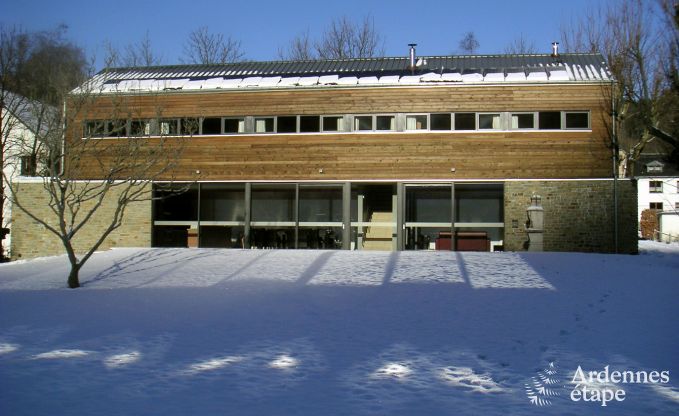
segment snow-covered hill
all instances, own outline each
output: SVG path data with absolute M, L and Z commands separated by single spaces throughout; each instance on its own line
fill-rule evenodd
M 679 414 L 679 247 L 645 242 L 640 256 L 561 253 L 508 253 L 279 251 L 196 249 L 117 249 L 96 254 L 82 271 L 83 289 L 66 290 L 67 261 L 64 256 L 0 265 L 0 414 L 5 415 L 488 415 L 525 414 Z M 618 383 L 607 380 L 577 386 L 597 395 L 624 390 L 624 401 L 594 402 L 572 401 L 576 368 L 603 376 L 606 365 L 608 373 L 630 371 L 641 376 L 669 370 L 667 382 Z

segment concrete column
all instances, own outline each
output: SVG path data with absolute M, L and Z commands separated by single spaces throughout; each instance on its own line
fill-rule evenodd
M 243 247 L 248 249 L 251 248 L 251 240 L 250 236 L 251 232 L 251 225 L 250 227 L 251 219 L 251 194 L 252 190 L 251 183 L 247 182 L 245 185 L 245 207 L 244 230 L 244 236 Z
M 346 181 L 343 185 L 342 210 L 342 221 L 343 225 L 342 236 L 342 248 L 346 250 L 350 250 L 351 246 L 351 183 Z

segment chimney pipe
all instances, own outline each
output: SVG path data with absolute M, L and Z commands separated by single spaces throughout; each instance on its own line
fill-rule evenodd
M 552 54 L 551 56 L 555 58 L 559 56 L 559 52 L 558 50 L 559 46 L 559 42 L 552 42 Z
M 414 75 L 416 67 L 416 53 L 415 48 L 418 44 L 412 43 L 407 45 L 410 47 L 409 54 L 409 69 L 411 70 L 411 74 L 413 74 Z

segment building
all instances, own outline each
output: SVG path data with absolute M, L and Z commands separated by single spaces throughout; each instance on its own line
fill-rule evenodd
M 636 252 L 637 220 L 632 207 L 637 194 L 629 180 L 614 180 L 606 121 L 609 114 L 606 93 L 612 82 L 603 58 L 597 54 L 454 56 L 415 57 L 408 57 L 289 62 L 247 62 L 217 65 L 194 65 L 108 69 L 89 81 L 102 91 L 91 107 L 79 117 L 68 140 L 123 140 L 144 135 L 150 143 L 161 137 L 186 137 L 183 153 L 170 180 L 194 182 L 188 192 L 163 199 L 136 210 L 127 234 L 135 234 L 133 244 L 118 240 L 116 244 L 167 246 L 412 250 L 429 249 L 525 250 L 527 209 L 532 195 L 540 195 L 545 214 L 544 250 L 615 252 Z M 33 255 L 29 246 L 16 247 L 25 256 Z M 126 116 L 114 115 L 123 103 Z
M 36 177 L 40 172 L 41 166 L 38 159 L 41 149 L 39 137 L 48 129 L 54 112 L 54 108 L 4 90 L 2 94 L 1 116 L 2 158 L 3 177 L 2 179 L 3 195 L 8 195 L 9 191 L 7 188 L 11 182 L 21 177 Z M 3 252 L 7 257 L 11 257 L 12 204 L 10 199 L 5 199 L 2 208 L 2 228 L 9 231 L 2 241 Z
M 657 215 L 657 220 L 648 230 L 640 229 L 640 237 L 651 238 L 667 241 L 672 237 L 672 241 L 679 239 L 679 169 L 667 161 L 665 155 L 660 153 L 649 153 L 641 155 L 635 166 L 638 186 L 638 219 L 642 225 L 642 213 L 647 210 L 655 211 Z

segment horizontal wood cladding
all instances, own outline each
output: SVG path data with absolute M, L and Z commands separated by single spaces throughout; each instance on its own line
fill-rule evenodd
M 592 140 L 588 132 L 565 132 L 537 133 L 504 133 L 378 134 L 292 135 L 191 137 L 185 140 L 181 160 L 174 174 L 174 179 L 193 180 L 320 180 L 485 178 L 489 179 L 516 178 L 585 178 L 610 176 L 610 154 L 602 143 Z M 94 161 L 91 169 L 97 169 Z
M 133 117 L 178 116 L 280 115 L 291 114 L 344 114 L 412 112 L 585 110 L 591 111 L 591 131 L 540 131 L 388 133 L 288 134 L 213 136 L 196 136 L 183 139 L 183 152 L 174 174 L 174 179 L 189 180 L 335 180 L 402 179 L 420 180 L 437 179 L 570 178 L 598 178 L 611 176 L 611 154 L 606 142 L 604 86 L 592 84 L 541 85 L 423 87 L 327 89 L 185 93 L 170 93 L 102 98 L 79 115 L 79 121 L 94 118 L 111 118 L 112 112 L 124 109 Z M 100 163 L 93 156 L 90 170 L 85 169 L 81 175 L 93 177 L 107 162 Z M 82 140 L 75 131 L 69 139 Z M 151 146 L 157 139 L 152 139 L 145 139 Z
M 82 111 L 79 118 L 153 117 L 159 116 L 178 117 L 309 114 L 348 114 L 404 112 L 504 111 L 571 110 L 590 109 L 604 105 L 607 85 L 593 84 L 502 86 L 462 86 L 408 87 L 301 89 L 278 91 L 214 91 L 198 93 L 188 92 L 166 92 L 155 94 L 101 96 L 95 104 Z

